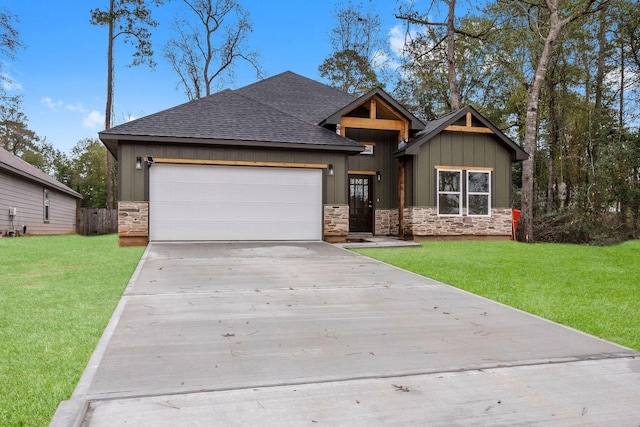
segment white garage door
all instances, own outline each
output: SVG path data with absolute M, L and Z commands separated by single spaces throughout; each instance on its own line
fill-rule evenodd
M 322 233 L 322 171 L 315 169 L 166 164 L 156 163 L 150 169 L 149 233 L 151 241 L 234 240 L 320 240 Z

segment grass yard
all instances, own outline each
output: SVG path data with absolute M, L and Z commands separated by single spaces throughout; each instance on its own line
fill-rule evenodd
M 67 235 L 63 236 L 0 238 L 0 347 L 0 426 L 48 426 L 60 401 L 70 397 L 89 359 L 143 252 L 143 248 L 119 248 L 117 235 L 90 237 Z
M 494 300 L 640 351 L 640 241 L 631 241 L 620 245 L 606 247 L 551 244 L 526 244 L 503 241 L 430 241 L 422 243 L 422 248 L 395 248 L 361 249 L 357 252 Z

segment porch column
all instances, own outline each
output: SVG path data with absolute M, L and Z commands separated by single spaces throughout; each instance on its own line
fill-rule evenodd
M 405 160 L 402 156 L 400 159 L 399 157 L 398 178 L 398 237 L 404 240 L 404 217 L 405 195 Z

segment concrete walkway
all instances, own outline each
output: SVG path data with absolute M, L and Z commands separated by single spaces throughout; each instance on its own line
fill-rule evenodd
M 591 425 L 640 426 L 640 357 L 639 353 L 324 243 L 307 243 L 250 243 L 150 244 L 71 399 L 61 404 L 51 426 L 133 426 L 360 425 L 404 425 L 464 426 L 471 425 Z

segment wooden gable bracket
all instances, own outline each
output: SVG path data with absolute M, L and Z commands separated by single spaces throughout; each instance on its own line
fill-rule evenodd
M 467 111 L 466 116 L 466 122 L 465 126 L 455 125 L 451 125 L 447 126 L 444 130 L 449 131 L 459 132 L 476 133 L 490 133 L 490 134 L 494 133 L 492 130 L 486 127 L 478 127 L 472 126 L 472 113 Z
M 369 100 L 369 118 L 365 118 L 349 117 L 343 116 L 339 127 L 341 136 L 345 136 L 346 128 L 357 128 L 381 130 L 395 130 L 399 132 L 399 142 L 409 137 L 409 122 L 394 112 L 398 119 L 381 119 L 377 118 L 377 112 L 378 102 L 384 103 L 384 101 L 373 96 Z M 393 110 L 390 106 L 388 110 Z

